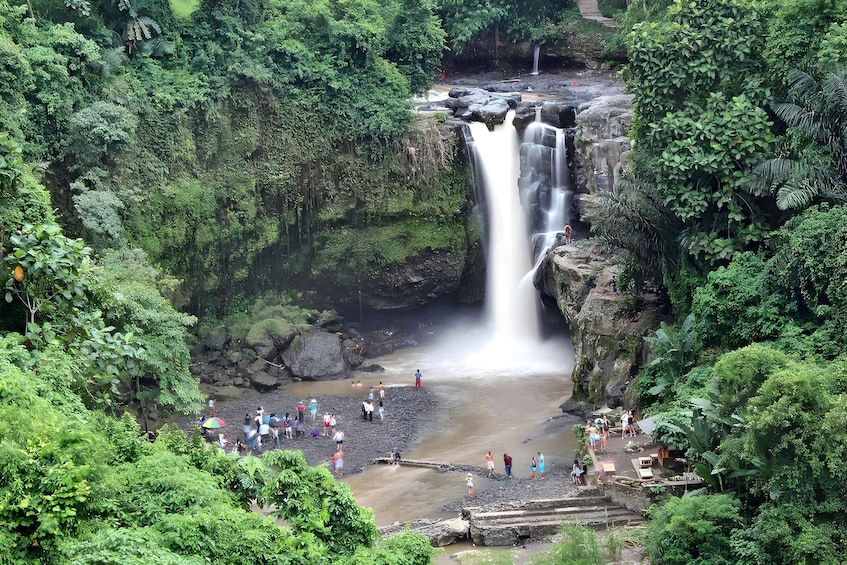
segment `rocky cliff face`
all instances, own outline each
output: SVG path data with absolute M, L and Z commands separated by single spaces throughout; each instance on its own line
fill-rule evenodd
M 630 290 L 617 288 L 616 281 L 620 274 L 620 256 L 603 252 L 588 239 L 550 249 L 537 272 L 535 282 L 540 292 L 554 299 L 569 324 L 574 350 L 575 362 L 572 378 L 574 382 L 573 400 L 586 402 L 594 406 L 604 403 L 614 406 L 622 404 L 628 386 L 643 364 L 645 352 L 643 338 L 658 325 L 659 310 L 657 297 L 650 294 L 642 294 L 636 298 Z

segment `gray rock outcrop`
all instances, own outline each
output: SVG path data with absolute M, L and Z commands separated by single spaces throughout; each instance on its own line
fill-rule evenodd
M 630 146 L 627 134 L 632 124 L 632 96 L 620 93 L 597 97 L 579 106 L 576 117 L 579 133 L 575 144 L 577 165 L 577 176 L 576 183 L 579 192 L 591 194 L 603 190 L 612 190 L 621 173 L 628 166 Z M 576 203 L 581 216 L 583 212 L 581 200 Z
M 620 273 L 620 263 L 612 261 L 613 257 L 599 253 L 590 241 L 582 241 L 569 246 L 560 246 L 549 250 L 536 275 L 535 283 L 542 293 L 556 300 L 570 327 L 575 359 L 572 377 L 574 384 L 573 398 L 597 405 L 605 402 L 612 406 L 622 404 L 629 384 L 645 362 L 645 351 L 643 338 L 658 326 L 660 314 L 657 297 L 643 292 L 637 298 L 630 290 L 616 289 L 613 284 Z
M 308 380 L 315 380 L 326 377 L 337 377 L 351 370 L 345 359 L 341 338 L 337 334 L 317 331 L 302 335 L 282 354 L 282 359 L 293 375 Z

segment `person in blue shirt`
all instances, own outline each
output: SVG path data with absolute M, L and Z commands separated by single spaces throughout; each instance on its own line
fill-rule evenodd
M 419 369 L 418 369 L 415 374 L 415 387 L 417 388 L 421 387 L 421 381 L 422 375 Z

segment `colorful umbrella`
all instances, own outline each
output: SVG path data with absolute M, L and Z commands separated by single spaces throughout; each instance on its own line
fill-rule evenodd
M 221 419 L 217 417 L 211 417 L 201 422 L 201 427 L 209 429 L 217 429 L 225 426 L 225 422 Z

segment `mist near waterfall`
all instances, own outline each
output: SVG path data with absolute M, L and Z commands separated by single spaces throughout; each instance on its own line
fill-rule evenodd
M 481 320 L 463 320 L 444 331 L 426 347 L 426 367 L 458 376 L 512 376 L 569 372 L 573 365 L 573 350 L 566 332 L 543 337 L 541 329 L 541 303 L 532 281 L 534 269 L 532 237 L 527 226 L 528 216 L 522 203 L 527 197 L 519 189 L 521 144 L 512 122 L 514 114 L 510 111 L 504 123 L 489 131 L 486 125 L 478 122 L 469 124 L 475 179 L 478 195 L 484 204 L 485 247 L 487 267 L 485 313 Z M 554 222 L 561 223 L 565 218 L 565 200 L 562 196 L 553 201 L 560 210 L 550 212 Z M 532 128 L 532 137 L 539 137 L 538 128 Z

